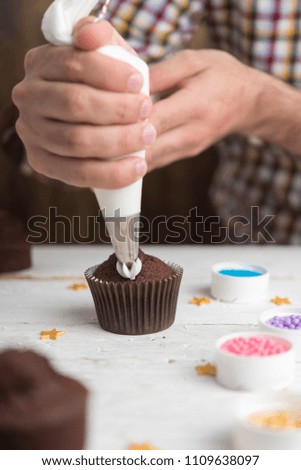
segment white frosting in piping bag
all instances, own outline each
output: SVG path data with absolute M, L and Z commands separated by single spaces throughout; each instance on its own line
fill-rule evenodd
M 121 263 L 117 260 L 116 268 L 119 274 L 123 277 L 131 280 L 135 280 L 136 277 L 140 272 L 142 268 L 142 264 L 140 259 L 138 257 L 137 260 L 132 264 L 131 268 L 127 268 L 129 267 L 124 263 Z

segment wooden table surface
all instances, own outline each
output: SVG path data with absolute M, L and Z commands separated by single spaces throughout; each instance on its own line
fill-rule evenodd
M 87 449 L 126 449 L 130 443 L 147 441 L 161 449 L 231 449 L 230 437 L 238 407 L 251 397 L 252 393 L 230 391 L 219 386 L 213 377 L 199 377 L 195 371 L 195 366 L 214 359 L 214 342 L 222 335 L 243 330 L 256 330 L 259 314 L 274 305 L 268 300 L 277 295 L 290 298 L 294 305 L 301 305 L 301 247 L 245 247 L 159 246 L 145 247 L 146 252 L 183 266 L 184 274 L 179 298 L 176 321 L 171 328 L 161 333 L 137 337 L 118 336 L 101 330 L 97 322 L 90 290 L 74 291 L 67 288 L 72 284 L 80 281 L 86 268 L 101 262 L 112 252 L 110 247 L 90 247 L 34 247 L 33 254 L 33 268 L 0 280 L 1 315 L 0 322 L 0 348 L 16 347 L 21 349 L 31 348 L 47 356 L 58 369 L 82 381 L 91 392 L 90 397 Z M 265 302 L 243 305 L 227 304 L 214 301 L 209 305 L 199 307 L 188 303 L 192 297 L 207 294 L 210 281 L 210 268 L 215 262 L 235 260 L 266 266 L 271 272 L 269 299 Z M 65 330 L 65 335 L 56 341 L 39 339 L 39 331 L 53 328 Z M 291 389 L 301 391 L 301 364 L 297 362 L 297 378 Z

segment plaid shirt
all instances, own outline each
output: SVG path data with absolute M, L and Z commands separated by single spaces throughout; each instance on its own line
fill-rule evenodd
M 145 60 L 152 62 L 157 61 L 184 47 L 202 20 L 207 24 L 212 47 L 228 51 L 241 61 L 265 72 L 272 74 L 296 87 L 301 87 L 301 0 L 157 0 L 111 0 L 108 18 L 120 32 Z M 301 158 L 283 150 L 274 145 L 249 138 L 234 135 L 229 137 L 216 146 L 220 156 L 220 163 L 215 175 L 210 194 L 212 202 L 223 223 L 227 223 L 232 216 L 240 215 L 250 217 L 250 206 L 260 206 L 261 215 L 271 214 L 276 216 L 270 231 L 276 242 L 301 243 Z

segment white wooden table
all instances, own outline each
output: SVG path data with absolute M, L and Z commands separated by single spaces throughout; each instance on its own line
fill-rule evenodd
M 207 293 L 210 281 L 210 268 L 214 262 L 236 260 L 267 266 L 271 272 L 270 298 L 276 295 L 290 298 L 294 304 L 301 304 L 301 247 L 245 247 L 159 246 L 145 247 L 146 252 L 167 260 L 176 262 L 185 268 L 179 299 L 176 322 L 170 329 L 157 334 L 138 337 L 118 336 L 101 330 L 97 322 L 90 290 L 74 291 L 67 288 L 74 282 L 78 282 L 85 269 L 106 259 L 111 252 L 111 247 L 36 247 L 33 251 L 33 268 L 17 274 L 22 276 L 31 275 L 31 279 L 0 280 L 1 315 L 0 320 L 0 350 L 8 347 L 31 348 L 49 357 L 58 369 L 81 380 L 91 392 L 87 449 L 126 449 L 130 442 L 148 441 L 159 449 L 230 449 L 229 439 L 238 405 L 247 400 L 250 394 L 225 390 L 217 384 L 213 377 L 198 377 L 194 368 L 204 360 L 213 361 L 214 341 L 223 334 L 249 329 L 256 329 L 258 317 L 261 312 L 273 306 L 269 301 L 241 306 L 214 302 L 210 305 L 199 307 L 188 303 L 191 297 Z M 53 328 L 63 329 L 66 335 L 55 341 L 38 339 L 40 331 Z M 301 363 L 297 367 L 297 379 L 292 389 L 301 391 Z

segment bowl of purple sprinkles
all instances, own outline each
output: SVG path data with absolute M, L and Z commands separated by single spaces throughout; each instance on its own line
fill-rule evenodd
M 301 358 L 301 307 L 288 306 L 286 307 L 278 307 L 270 309 L 266 311 L 260 316 L 260 320 L 259 324 L 260 328 L 273 333 L 283 336 L 288 339 L 294 344 L 297 354 L 297 358 Z

